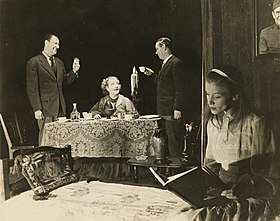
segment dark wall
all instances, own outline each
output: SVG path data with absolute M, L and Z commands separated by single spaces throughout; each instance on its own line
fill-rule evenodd
M 185 62 L 188 69 L 186 74 L 191 82 L 190 94 L 186 95 L 191 98 L 188 105 L 193 114 L 187 117 L 199 116 L 201 99 L 201 14 L 200 1 L 195 0 L 72 0 L 0 0 L 0 113 L 9 112 L 29 112 L 32 119 L 33 115 L 26 93 L 25 72 L 26 62 L 32 57 L 40 53 L 43 47 L 42 37 L 47 33 L 54 33 L 60 37 L 60 49 L 57 56 L 64 61 L 66 69 L 70 70 L 74 56 L 78 56 L 81 61 L 80 78 L 63 90 L 66 99 L 68 116 L 72 109 L 72 102 L 77 102 L 79 111 L 88 111 L 97 100 L 102 96 L 100 86 L 101 80 L 109 75 L 117 75 L 122 83 L 122 94 L 130 98 L 130 75 L 134 65 L 145 65 L 157 71 L 162 63 L 155 54 L 154 44 L 157 38 L 164 36 L 172 38 L 174 45 L 174 53 Z M 138 107 L 141 114 L 155 113 L 155 91 L 153 78 L 140 75 L 140 81 L 139 96 L 142 100 Z M 0 138 L 1 144 L 0 157 L 6 143 L 2 133 Z
M 270 121 L 275 134 L 276 144 L 280 146 L 280 101 L 279 97 L 280 89 L 280 59 L 273 56 L 256 56 L 255 53 L 256 38 L 255 33 L 255 24 L 261 23 L 263 21 L 256 21 L 254 11 L 254 3 L 259 1 L 243 0 L 213 0 L 212 2 L 215 6 L 213 10 L 215 13 L 213 18 L 214 20 L 214 43 L 215 41 L 214 61 L 215 65 L 224 64 L 230 64 L 238 67 L 243 71 L 246 86 L 245 88 L 251 107 L 266 115 Z M 268 5 L 272 1 L 266 0 L 266 6 L 267 10 L 271 10 L 271 6 Z M 261 19 L 264 15 L 258 14 L 257 18 Z M 263 7 L 258 13 L 265 13 Z M 266 13 L 271 13 L 271 11 L 267 11 Z
M 278 98 L 280 91 L 279 87 L 280 81 L 280 59 L 276 60 L 272 57 L 268 56 L 256 56 L 255 52 L 256 40 L 255 32 L 258 32 L 256 22 L 259 24 L 263 22 L 255 20 L 254 1 L 246 0 L 238 0 L 234 1 L 230 0 L 213 0 L 214 14 L 214 40 L 215 44 L 214 59 L 215 65 L 224 64 L 229 64 L 237 66 L 242 70 L 246 84 L 245 90 L 250 102 L 251 106 L 265 113 L 270 112 L 280 112 L 280 101 Z M 267 0 L 265 7 L 267 9 L 266 13 L 263 9 L 258 11 L 257 19 L 262 19 L 264 15 L 259 13 L 265 13 L 271 14 L 271 5 L 269 5 L 270 1 Z
M 58 55 L 64 62 L 67 70 L 71 67 L 73 57 L 78 56 L 81 61 L 80 78 L 70 86 L 64 89 L 64 93 L 67 101 L 68 113 L 72 110 L 71 102 L 78 102 L 79 111 L 87 111 L 102 95 L 100 89 L 100 83 L 107 75 L 118 75 L 122 84 L 122 93 L 130 97 L 130 74 L 134 65 L 146 65 L 157 71 L 161 63 L 155 54 L 154 43 L 158 37 L 167 36 L 173 39 L 175 47 L 174 53 L 184 61 L 188 68 L 188 74 L 193 82 L 193 97 L 199 96 L 200 92 L 201 58 L 201 27 L 200 4 L 197 0 L 137 0 L 40 0 L 0 0 L 1 44 L 0 48 L 1 94 L 0 100 L 1 104 L 0 111 L 19 110 L 23 108 L 31 109 L 26 95 L 25 80 L 25 66 L 28 59 L 38 54 L 42 49 L 43 44 L 42 39 L 46 33 L 54 33 L 59 36 L 61 45 Z M 140 95 L 143 100 L 141 104 L 141 113 L 155 113 L 154 90 L 153 79 L 141 76 L 140 83 Z M 200 97 L 195 102 L 200 105 Z

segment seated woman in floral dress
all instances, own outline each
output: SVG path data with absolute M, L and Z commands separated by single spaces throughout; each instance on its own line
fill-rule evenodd
M 117 77 L 113 76 L 108 77 L 102 81 L 101 86 L 102 91 L 106 96 L 102 97 L 91 109 L 89 112 L 92 113 L 94 119 L 101 119 L 99 118 L 104 117 L 117 116 L 119 112 L 120 113 L 129 114 L 138 114 L 138 113 L 132 102 L 126 97 L 120 94 L 121 85 Z
M 248 221 L 273 220 L 275 210 L 274 206 L 279 205 L 279 189 L 280 171 L 279 164 L 280 160 L 279 147 L 276 148 L 273 134 L 264 118 L 254 113 L 247 108 L 243 90 L 243 81 L 241 72 L 237 68 L 230 66 L 221 66 L 210 71 L 206 76 L 205 89 L 207 100 L 207 105 L 205 119 L 207 123 L 207 144 L 204 163 L 207 167 L 217 174 L 222 181 L 228 185 L 226 189 L 222 191 L 221 195 L 231 199 L 226 205 L 212 206 L 200 208 L 186 208 L 182 216 L 182 220 L 192 221 L 193 220 L 213 221 L 226 220 L 231 221 L 244 220 Z

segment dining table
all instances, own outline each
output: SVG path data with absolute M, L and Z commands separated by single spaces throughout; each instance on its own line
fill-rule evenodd
M 158 125 L 159 118 L 141 118 L 141 117 L 137 119 L 101 118 L 102 119 L 86 119 L 82 118 L 77 121 L 71 121 L 70 119 L 66 119 L 45 124 L 40 145 L 45 146 L 64 147 L 67 145 L 71 145 L 72 157 L 92 157 L 96 158 L 105 157 L 128 158 L 139 156 L 147 156 L 152 147 L 152 142 L 153 136 Z

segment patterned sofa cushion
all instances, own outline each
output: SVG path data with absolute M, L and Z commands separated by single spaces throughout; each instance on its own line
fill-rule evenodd
M 21 170 L 21 172 L 28 182 L 33 191 L 36 196 L 41 196 L 48 195 L 49 192 L 57 188 L 65 185 L 79 180 L 79 176 L 77 174 L 73 173 L 71 163 L 72 162 L 70 145 L 65 148 L 61 148 L 47 147 L 43 146 L 32 150 L 21 156 L 18 156 L 15 161 L 15 165 L 18 165 Z

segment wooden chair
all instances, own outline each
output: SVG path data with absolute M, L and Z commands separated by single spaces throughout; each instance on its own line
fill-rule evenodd
M 21 175 L 21 171 L 16 171 L 14 167 L 15 159 L 17 158 L 14 158 L 10 159 L 0 159 L 0 205 L 6 200 L 21 192 L 31 189 L 27 181 L 23 176 L 19 176 L 20 173 Z M 51 147 L 43 146 L 39 146 L 24 153 L 23 152 L 23 156 L 27 154 L 32 154 L 38 152 L 53 151 L 58 148 L 60 156 L 61 155 L 67 155 L 68 163 L 67 163 L 72 171 L 73 169 L 73 159 L 71 153 L 71 147 L 72 146 L 68 145 L 63 148 Z M 3 116 L 1 115 L 0 115 L 1 118 Z
M 38 132 L 34 123 L 34 119 L 30 117 L 28 117 L 28 115 L 24 113 L 20 113 L 12 112 L 14 113 L 4 114 L 0 114 L 0 121 L 6 140 L 8 148 L 9 158 L 9 159 L 13 159 L 13 154 L 16 150 L 20 150 L 21 155 L 25 150 L 31 149 L 37 146 L 38 146 L 38 140 L 37 142 Z

